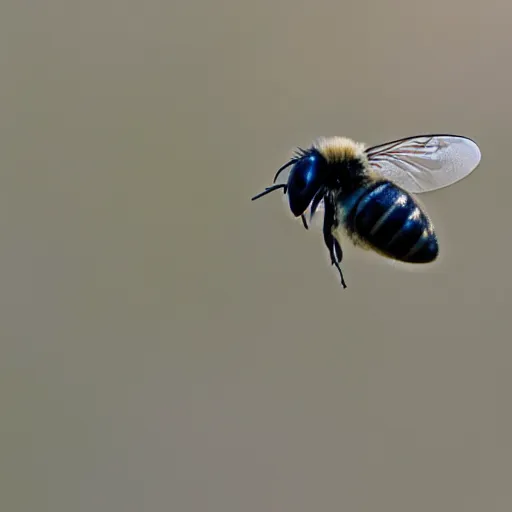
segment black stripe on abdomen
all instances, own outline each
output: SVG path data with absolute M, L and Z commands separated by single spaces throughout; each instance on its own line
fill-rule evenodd
M 412 263 L 429 262 L 436 258 L 438 251 L 437 240 L 433 229 L 427 217 L 420 209 L 411 196 L 390 182 L 381 182 L 364 194 L 354 206 L 352 214 L 352 229 L 362 238 L 376 249 L 392 258 Z

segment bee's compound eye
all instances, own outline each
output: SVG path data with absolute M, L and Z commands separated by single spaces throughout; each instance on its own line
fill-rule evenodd
M 317 156 L 312 155 L 298 162 L 295 177 L 295 182 L 298 188 L 303 190 L 311 184 L 314 180 L 318 172 L 317 165 Z
M 295 164 L 290 173 L 288 185 L 288 192 L 290 208 L 293 214 L 297 216 L 301 215 L 307 208 L 309 204 L 322 185 L 324 180 L 323 163 L 320 156 L 315 154 L 311 154 L 302 158 Z

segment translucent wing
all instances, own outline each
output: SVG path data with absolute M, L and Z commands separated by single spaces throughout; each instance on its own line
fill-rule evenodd
M 481 159 L 481 153 L 475 142 L 468 138 L 454 135 L 431 134 L 433 135 L 420 135 L 390 142 L 366 149 L 366 153 L 371 167 L 374 171 L 412 193 L 419 193 L 431 191 L 448 186 L 462 179 L 472 172 L 478 165 Z

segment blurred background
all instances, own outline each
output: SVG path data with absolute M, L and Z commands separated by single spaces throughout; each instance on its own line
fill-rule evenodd
M 5 0 L 0 10 L 0 410 L 0 509 L 7 511 L 95 512 L 170 511 L 176 512 L 445 511 L 510 511 L 512 507 L 512 380 L 510 234 L 512 172 L 509 168 L 512 73 L 510 62 L 512 5 L 506 1 L 309 1 L 210 2 L 109 0 L 32 2 Z M 429 131 L 456 133 L 476 139 L 484 155 L 479 169 L 458 185 L 420 197 L 437 229 L 442 255 L 436 264 L 414 271 L 346 246 L 344 268 L 348 289 L 342 290 L 318 231 L 305 231 L 290 215 L 279 193 L 252 203 L 249 198 L 266 187 L 296 146 L 307 146 L 316 136 L 345 135 L 370 145 Z

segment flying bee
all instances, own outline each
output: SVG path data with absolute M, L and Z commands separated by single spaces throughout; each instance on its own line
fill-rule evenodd
M 308 150 L 299 148 L 293 157 L 276 172 L 273 184 L 252 198 L 252 201 L 281 188 L 287 196 L 290 209 L 294 217 L 301 217 L 304 227 L 308 229 L 307 214 L 311 222 L 316 212 L 324 210 L 323 236 L 332 264 L 338 269 L 343 289 L 346 285 L 340 265 L 343 257 L 339 236 L 344 232 L 356 246 L 373 250 L 388 258 L 407 263 L 429 263 L 436 259 L 439 251 L 438 242 L 432 222 L 423 208 L 412 195 L 435 190 L 451 185 L 469 175 L 479 165 L 481 153 L 476 143 L 467 137 L 443 134 L 433 134 L 408 137 L 368 148 L 363 144 L 344 137 L 319 138 Z M 285 169 L 290 169 L 284 182 L 277 181 Z

